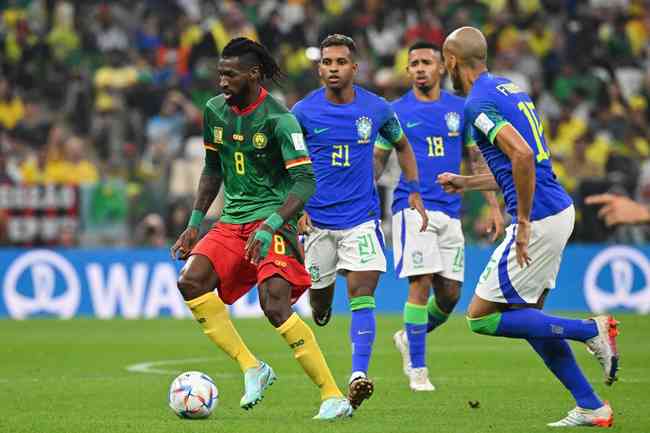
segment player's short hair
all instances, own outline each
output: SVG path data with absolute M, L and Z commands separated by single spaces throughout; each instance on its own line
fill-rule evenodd
M 430 49 L 434 51 L 436 53 L 441 54 L 441 48 L 436 44 L 430 42 L 422 41 L 418 41 L 414 43 L 409 47 L 408 52 L 410 53 L 415 50 L 422 49 Z
M 357 51 L 356 45 L 354 41 L 351 37 L 341 34 L 330 34 L 321 42 L 320 47 L 321 53 L 324 48 L 334 46 L 346 46 L 349 50 L 353 58 Z
M 259 66 L 261 71 L 262 80 L 270 79 L 279 84 L 278 79 L 286 77 L 282 71 L 274 58 L 265 46 L 253 40 L 243 37 L 238 37 L 230 41 L 222 50 L 221 57 L 239 57 L 240 62 L 253 66 Z

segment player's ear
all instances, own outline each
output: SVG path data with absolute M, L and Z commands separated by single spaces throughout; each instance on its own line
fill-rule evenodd
M 249 73 L 251 80 L 256 80 L 259 82 L 263 81 L 262 80 L 262 75 L 261 68 L 259 65 L 255 65 L 250 68 Z

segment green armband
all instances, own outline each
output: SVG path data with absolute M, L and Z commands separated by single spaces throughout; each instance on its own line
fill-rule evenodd
M 190 227 L 199 228 L 205 216 L 205 213 L 199 210 L 195 209 L 194 209 L 191 214 L 190 221 L 189 219 L 188 227 Z
M 264 224 L 268 225 L 273 231 L 274 232 L 276 231 L 284 225 L 284 219 L 277 213 L 272 213 L 264 222 Z

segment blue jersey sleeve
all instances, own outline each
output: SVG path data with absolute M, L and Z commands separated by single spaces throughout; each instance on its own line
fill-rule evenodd
M 468 104 L 466 108 L 466 115 L 468 124 L 475 128 L 488 139 L 491 144 L 494 144 L 494 140 L 499 131 L 505 126 L 511 124 L 505 118 L 497 106 L 494 102 L 486 99 L 477 99 Z
M 394 147 L 392 143 L 385 138 L 380 134 L 378 134 L 374 145 L 375 147 L 380 149 L 389 151 L 393 149 Z
M 400 123 L 395 113 L 393 111 L 392 114 L 380 128 L 378 137 L 382 137 L 386 141 L 391 144 L 398 142 L 404 134 Z

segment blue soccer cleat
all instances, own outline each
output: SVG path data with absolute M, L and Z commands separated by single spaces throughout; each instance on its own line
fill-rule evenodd
M 351 417 L 353 413 L 352 407 L 349 401 L 343 397 L 333 397 L 322 402 L 318 414 L 312 418 L 318 420 L 335 420 L 341 418 Z
M 251 409 L 263 399 L 264 393 L 267 388 L 274 383 L 277 378 L 272 368 L 261 360 L 259 367 L 248 369 L 245 373 L 245 393 L 240 402 L 240 407 L 246 410 Z

